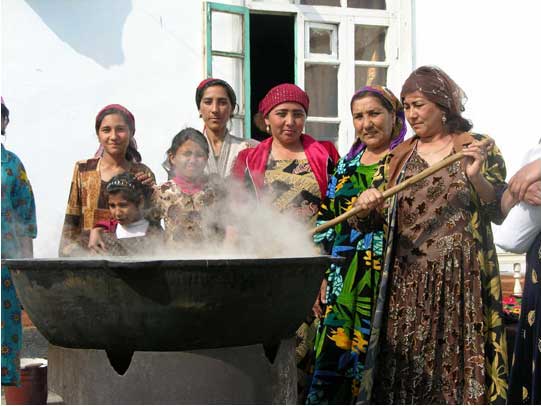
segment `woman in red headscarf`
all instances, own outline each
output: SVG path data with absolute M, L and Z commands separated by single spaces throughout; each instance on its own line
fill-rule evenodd
M 106 184 L 112 177 L 125 172 L 129 172 L 133 174 L 144 183 L 155 183 L 154 173 L 145 165 L 141 163 L 141 156 L 137 150 L 137 146 L 134 138 L 135 130 L 135 120 L 131 112 L 123 106 L 116 104 L 105 106 L 98 114 L 95 123 L 95 128 L 100 146 L 94 157 L 89 159 L 78 161 L 75 165 L 60 244 L 59 255 L 64 256 L 81 254 L 87 249 L 89 233 L 97 222 L 109 219 L 110 213 L 105 196 Z
M 232 177 L 244 182 L 260 198 L 263 192 L 271 195 L 273 205 L 281 211 L 294 211 L 303 222 L 315 223 L 321 199 L 325 196 L 329 177 L 339 156 L 333 144 L 329 142 L 319 142 L 303 132 L 309 106 L 308 94 L 294 84 L 281 84 L 271 89 L 259 104 L 259 111 L 264 118 L 267 131 L 271 136 L 256 147 L 240 151 L 231 173 Z

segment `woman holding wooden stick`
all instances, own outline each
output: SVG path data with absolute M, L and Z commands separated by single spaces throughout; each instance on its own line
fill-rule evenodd
M 389 154 L 376 173 L 373 183 L 374 188 L 362 193 L 356 203 L 362 210 L 374 210 L 368 218 L 357 218 L 357 228 L 363 230 L 370 218 L 385 211 L 388 223 L 387 242 L 378 299 L 368 350 L 364 380 L 365 386 L 361 387 L 360 402 L 430 404 L 441 403 L 505 403 L 507 392 L 507 354 L 504 328 L 501 318 L 501 286 L 490 222 L 501 223 L 504 217 L 500 204 L 505 187 L 505 164 L 497 147 L 492 143 L 485 143 L 486 136 L 469 132 L 472 124 L 461 116 L 465 94 L 446 73 L 437 68 L 424 66 L 415 70 L 405 82 L 401 94 L 407 119 L 416 134 Z M 455 162 L 393 196 L 384 208 L 381 191 L 407 180 L 428 167 L 459 151 L 463 151 L 465 159 Z
M 346 263 L 337 266 L 332 265 L 325 275 L 320 294 L 314 306 L 314 314 L 323 317 L 323 304 L 327 305 L 325 316 L 321 321 L 316 338 L 316 362 L 312 382 L 307 401 L 312 404 L 349 404 L 357 397 L 366 348 L 369 336 L 372 310 L 374 309 L 380 275 L 383 246 L 383 228 L 381 220 L 373 232 L 359 232 L 345 222 L 315 236 L 315 240 L 321 244 L 327 253 L 346 257 Z M 371 185 L 372 177 L 380 161 L 390 150 L 403 141 L 406 130 L 404 113 L 401 103 L 388 89 L 378 86 L 365 86 L 353 95 L 350 104 L 356 136 L 356 140 L 348 154 L 340 160 L 329 184 L 327 195 L 320 208 L 316 224 L 321 224 L 351 209 L 357 196 Z

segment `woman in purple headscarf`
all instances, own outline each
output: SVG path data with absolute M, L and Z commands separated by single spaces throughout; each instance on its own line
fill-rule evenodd
M 328 253 L 346 258 L 345 263 L 331 266 L 325 275 L 320 295 L 314 306 L 314 313 L 322 318 L 324 303 L 327 307 L 316 338 L 316 361 L 314 374 L 307 400 L 308 404 L 349 404 L 356 398 L 359 389 L 371 324 L 371 318 L 374 307 L 380 274 L 383 245 L 383 222 L 373 224 L 363 232 L 359 232 L 346 222 L 315 236 L 315 241 L 322 244 Z M 358 195 L 371 186 L 372 178 L 380 162 L 394 147 L 402 142 L 406 131 L 404 111 L 400 102 L 387 88 L 367 85 L 354 94 L 350 104 L 356 136 L 356 140 L 349 153 L 340 160 L 328 186 L 327 195 L 320 208 L 317 220 L 318 225 L 334 218 L 351 209 Z

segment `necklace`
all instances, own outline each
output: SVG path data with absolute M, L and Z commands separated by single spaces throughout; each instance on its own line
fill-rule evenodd
M 427 152 L 422 151 L 424 152 L 419 151 L 418 146 L 419 145 L 417 142 L 416 146 L 416 149 L 419 154 L 424 155 L 434 155 L 439 153 L 449 146 L 452 142 L 452 137 L 444 146 L 435 151 Z

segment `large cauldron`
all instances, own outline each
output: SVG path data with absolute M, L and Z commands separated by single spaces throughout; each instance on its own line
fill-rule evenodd
M 119 351 L 177 351 L 257 344 L 278 344 L 281 339 L 291 337 L 311 308 L 325 269 L 338 259 L 325 256 L 301 258 L 177 260 L 150 260 L 146 261 L 124 260 L 35 259 L 3 260 L 9 267 L 20 299 L 33 322 L 50 343 L 62 347 Z

